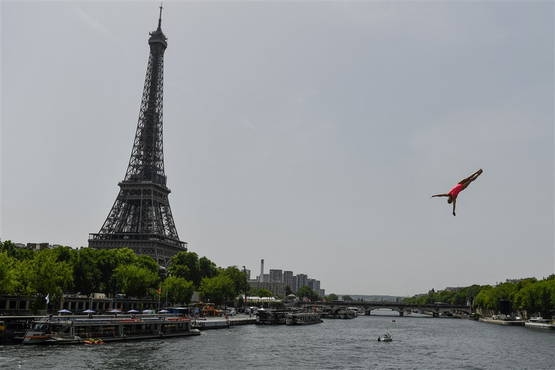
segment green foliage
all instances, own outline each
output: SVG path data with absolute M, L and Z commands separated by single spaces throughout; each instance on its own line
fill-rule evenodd
M 74 286 L 74 290 L 82 293 L 83 294 L 89 294 L 101 291 L 101 285 L 103 284 L 102 277 L 103 276 L 97 260 L 98 251 L 90 248 L 84 248 L 77 251 L 74 255 L 72 260 L 73 266 Z
M 199 259 L 197 254 L 193 252 L 180 252 L 171 258 L 168 270 L 170 275 L 176 277 L 180 277 L 188 281 L 192 281 L 195 287 L 199 287 L 202 279 L 215 277 L 219 272 L 217 266 L 207 258 L 203 257 Z
M 144 268 L 156 274 L 159 274 L 160 270 L 160 266 L 158 264 L 152 257 L 145 255 L 139 255 L 135 256 L 137 257 L 135 264 L 140 267 Z
M 481 308 L 491 310 L 497 312 L 500 310 L 500 302 L 506 300 L 511 302 L 513 310 L 518 310 L 527 311 L 529 315 L 538 314 L 548 317 L 555 308 L 555 274 L 539 281 L 534 278 L 529 278 L 516 281 L 507 281 L 493 286 L 487 285 L 483 286 L 475 285 L 454 290 L 445 290 L 436 292 L 432 290 L 426 295 L 420 295 L 405 299 L 403 302 L 421 304 L 426 304 L 440 302 L 463 305 L 469 303 L 475 308 Z
M 348 295 L 343 295 L 342 298 L 343 301 L 347 301 L 348 302 L 353 301 L 352 297 L 351 297 Z
M 194 292 L 194 287 L 193 283 L 182 278 L 170 276 L 163 281 L 161 288 L 161 296 L 167 298 L 168 302 L 177 303 L 182 303 L 189 304 L 192 296 Z
M 46 249 L 37 251 L 33 259 L 26 268 L 29 268 L 31 285 L 36 292 L 43 296 L 49 295 L 52 297 L 60 297 L 66 289 L 70 287 L 73 281 L 72 266 L 67 262 L 57 262 L 57 254 L 56 250 Z
M 7 252 L 3 251 L 4 252 L 0 252 L 0 294 L 13 294 L 15 290 L 17 284 L 15 270 L 16 260 L 9 256 Z
M 298 297 L 303 298 L 307 298 L 311 300 L 311 301 L 315 301 L 319 300 L 319 296 L 313 290 L 307 286 L 305 286 L 298 289 L 297 294 Z
M 205 257 L 201 257 L 199 260 L 199 268 L 201 277 L 213 277 L 217 275 L 218 273 L 218 268 L 215 263 L 212 262 L 212 261 Z
M 202 278 L 200 271 L 200 266 L 198 256 L 195 252 L 189 252 L 183 251 L 185 252 L 180 252 L 171 258 L 168 270 L 171 276 L 180 277 L 186 280 L 193 282 L 196 287 L 198 287 Z
M 224 274 L 220 274 L 211 278 L 203 278 L 200 285 L 200 291 L 202 298 L 210 302 L 218 304 L 222 304 L 233 300 L 235 296 L 235 288 L 233 280 Z
M 230 266 L 223 270 L 219 273 L 229 277 L 233 281 L 234 287 L 234 296 L 248 291 L 249 287 L 246 273 L 240 270 L 235 266 Z
M 251 293 L 253 296 L 264 297 L 272 297 L 274 296 L 272 292 L 270 290 L 263 288 L 259 288 L 261 289 L 255 289 L 251 291 Z
M 66 293 L 90 294 L 94 292 L 103 292 L 111 296 L 121 292 L 136 297 L 142 297 L 151 294 L 159 286 L 161 270 L 155 260 L 148 256 L 136 254 L 129 248 L 102 249 L 98 250 L 90 248 L 73 249 L 69 247 L 60 247 L 38 251 L 19 247 L 10 241 L 0 242 L 0 293 L 31 295 L 38 294 L 37 304 L 43 304 L 45 296 L 49 294 L 52 299 Z M 215 263 L 205 257 L 199 258 L 197 254 L 192 252 L 182 252 L 172 257 L 168 270 L 169 275 L 161 286 L 172 300 L 183 302 L 190 301 L 194 288 L 199 287 L 204 278 L 204 295 L 215 302 L 231 300 L 235 296 L 248 290 L 248 284 L 246 274 L 234 266 L 223 269 L 218 268 Z
M 325 300 L 329 302 L 333 301 L 337 301 L 338 300 L 338 296 L 337 295 L 332 293 L 332 294 L 327 295 L 325 298 Z
M 150 290 L 154 290 L 158 286 L 159 278 L 157 274 L 145 268 L 134 265 L 119 265 L 114 271 L 114 279 L 120 291 L 130 296 L 137 297 L 145 297 Z

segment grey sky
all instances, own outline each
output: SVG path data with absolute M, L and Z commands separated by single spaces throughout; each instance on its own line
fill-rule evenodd
M 413 294 L 434 288 L 499 282 L 507 278 L 547 275 L 554 272 L 554 7 L 552 2 L 343 2 L 205 3 L 166 2 L 162 27 L 169 40 L 165 57 L 164 146 L 171 206 L 181 239 L 190 242 L 190 249 L 223 265 L 245 265 L 258 274 L 258 259 L 266 259 L 266 268 L 285 268 L 320 279 L 327 292 L 370 294 Z M 148 53 L 147 34 L 156 28 L 158 3 L 150 2 L 3 2 L 2 7 L 2 209 L 1 238 L 20 242 L 43 241 L 84 247 L 89 233 L 98 231 L 115 199 L 127 165 L 135 131 Z M 446 191 L 480 167 L 485 173 L 459 196 L 456 218 L 444 199 L 429 199 L 432 194 Z

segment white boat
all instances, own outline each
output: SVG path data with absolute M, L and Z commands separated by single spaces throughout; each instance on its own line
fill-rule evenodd
M 391 342 L 392 340 L 391 334 L 387 332 L 383 335 L 384 336 L 378 337 L 378 341 L 383 342 Z
M 535 329 L 540 329 L 555 330 L 555 321 L 552 322 L 551 320 L 540 318 L 542 317 L 534 317 L 524 323 L 525 327 Z

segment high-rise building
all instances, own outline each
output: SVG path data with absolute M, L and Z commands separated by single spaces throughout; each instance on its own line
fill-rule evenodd
M 307 285 L 310 289 L 314 290 L 314 285 L 315 279 L 309 278 L 307 281 Z
M 264 259 L 261 259 L 260 266 L 260 270 L 259 281 L 261 282 L 265 281 L 263 280 L 264 274 Z
M 284 271 L 283 274 L 283 281 L 285 286 L 289 286 L 289 287 L 293 292 L 295 291 L 293 285 L 293 272 L 291 271 Z
M 297 292 L 298 288 L 298 278 L 295 274 L 292 279 L 292 283 L 291 290 L 295 293 Z
M 283 273 L 281 269 L 270 269 L 269 272 L 269 281 L 273 283 L 275 282 L 279 282 L 279 283 L 283 282 Z
M 303 287 L 308 285 L 308 276 L 305 274 L 297 274 L 297 290 L 301 289 Z
M 319 280 L 313 279 L 313 288 L 312 288 L 314 292 L 317 292 L 315 293 L 319 294 L 320 288 L 320 282 Z
M 127 247 L 139 254 L 149 255 L 162 265 L 167 265 L 171 257 L 179 252 L 187 250 L 187 243 L 180 241 L 170 208 L 168 197 L 170 190 L 166 185 L 166 177 L 164 169 L 163 142 L 163 71 L 164 53 L 167 47 L 167 39 L 161 28 L 162 9 L 160 6 L 160 15 L 157 29 L 150 33 L 149 43 L 150 51 L 136 133 L 128 167 L 123 181 L 118 184 L 120 188 L 119 193 L 108 215 L 99 232 L 89 236 L 89 248 L 106 249 Z

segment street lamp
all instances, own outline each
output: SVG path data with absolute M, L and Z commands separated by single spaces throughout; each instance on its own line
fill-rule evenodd
M 247 296 L 248 284 L 248 280 L 247 283 L 245 286 L 244 298 L 243 303 L 243 312 L 245 312 L 247 303 Z M 247 280 L 246 268 L 247 267 L 243 266 L 243 269 L 245 280 Z

